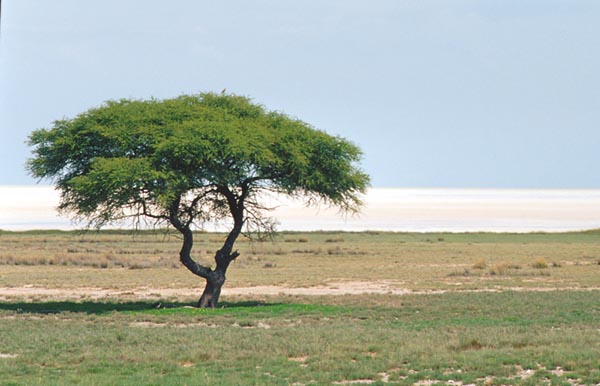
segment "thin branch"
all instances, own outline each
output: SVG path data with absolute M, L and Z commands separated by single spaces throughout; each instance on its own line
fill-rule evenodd
M 198 203 L 212 193 L 214 193 L 217 191 L 214 189 L 208 189 L 210 190 L 205 190 L 202 194 L 198 194 L 192 201 L 189 206 L 188 206 L 186 211 L 188 215 L 188 220 L 185 225 L 188 227 L 192 224 L 197 216 L 197 213 L 193 213 L 198 205 Z
M 164 215 L 157 215 L 153 214 L 149 211 L 145 200 L 141 200 L 143 201 L 137 203 L 142 205 L 142 213 L 144 216 L 159 220 L 168 220 L 169 218 L 168 216 Z

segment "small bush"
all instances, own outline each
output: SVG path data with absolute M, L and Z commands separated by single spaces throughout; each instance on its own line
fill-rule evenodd
M 542 257 L 538 257 L 540 258 L 535 259 L 533 263 L 532 262 L 532 267 L 538 269 L 543 269 L 548 268 L 548 262 Z
M 511 266 L 509 263 L 505 262 L 501 262 L 501 263 L 494 264 L 489 270 L 489 274 L 492 275 L 503 275 L 507 274 Z
M 487 266 L 487 264 L 485 260 L 483 259 L 479 259 L 474 263 L 472 268 L 475 269 L 479 269 L 481 270 L 486 268 Z
M 132 270 L 141 269 L 146 269 L 151 268 L 151 265 L 147 262 L 134 262 L 130 264 L 129 263 L 128 268 Z
M 238 323 L 239 327 L 246 328 L 251 328 L 256 326 L 255 322 L 251 320 L 243 320 Z

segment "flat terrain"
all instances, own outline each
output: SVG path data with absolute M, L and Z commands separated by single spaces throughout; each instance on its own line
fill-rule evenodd
M 179 238 L 160 231 L 131 234 L 124 232 L 45 232 L 0 233 L 0 384 L 113 384 L 266 385 L 395 384 L 401 385 L 600 384 L 600 231 L 556 234 L 419 234 L 397 233 L 281 233 L 274 241 L 258 242 L 244 239 L 237 244 L 242 256 L 231 266 L 222 298 L 223 309 L 201 310 L 188 307 L 198 299 L 203 283 L 178 264 Z M 196 258 L 208 264 L 224 235 L 198 232 L 194 251 Z

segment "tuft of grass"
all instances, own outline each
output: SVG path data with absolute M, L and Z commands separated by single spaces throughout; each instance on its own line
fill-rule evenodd
M 307 243 L 309 240 L 305 237 L 294 238 L 286 237 L 284 240 L 284 242 L 289 243 Z
M 533 268 L 539 269 L 543 269 L 548 268 L 548 264 L 547 260 L 543 257 L 539 257 L 535 259 L 532 264 L 531 264 Z
M 467 269 L 465 269 L 461 271 L 454 271 L 448 274 L 447 276 L 450 277 L 458 277 L 462 276 L 465 277 L 471 276 L 471 272 Z
M 499 275 L 497 276 L 507 275 L 511 274 L 511 271 L 518 270 L 522 268 L 521 265 L 504 261 L 500 262 L 492 265 L 489 269 L 488 273 L 491 275 Z
M 464 340 L 458 343 L 459 344 L 455 346 L 452 348 L 456 351 L 475 350 L 479 350 L 483 348 L 484 347 L 482 343 L 480 342 L 478 338 L 468 338 Z
M 487 266 L 487 264 L 485 260 L 483 259 L 479 259 L 473 264 L 472 268 L 475 269 L 482 270 L 486 268 Z
M 304 249 L 295 249 L 291 250 L 291 253 L 300 254 L 312 254 L 317 255 L 321 253 L 323 251 L 319 248 L 308 248 Z
M 494 264 L 493 264 L 488 271 L 490 275 L 497 275 L 502 276 L 500 275 L 505 275 L 509 272 L 510 266 L 510 264 L 506 262 L 502 262 Z

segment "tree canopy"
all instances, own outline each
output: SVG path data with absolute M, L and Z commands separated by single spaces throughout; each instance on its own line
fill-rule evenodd
M 243 96 L 204 93 L 163 100 L 117 100 L 89 110 L 71 119 L 56 120 L 51 128 L 36 130 L 28 137 L 34 153 L 27 166 L 32 176 L 53 180 L 61 194 L 60 209 L 99 227 L 116 220 L 134 216 L 143 216 L 172 225 L 185 236 L 180 258 L 184 265 L 209 282 L 211 274 L 219 270 L 219 258 L 225 268 L 238 254 L 231 249 L 242 229 L 259 230 L 268 227 L 260 194 L 267 191 L 305 198 L 308 204 L 319 203 L 336 206 L 345 211 L 357 211 L 361 204 L 360 196 L 368 186 L 369 178 L 358 166 L 361 156 L 360 148 L 343 138 L 329 135 L 302 121 L 278 112 L 271 111 Z M 202 267 L 191 258 L 192 229 L 204 221 L 231 219 L 233 224 L 229 236 L 216 256 L 217 269 Z

